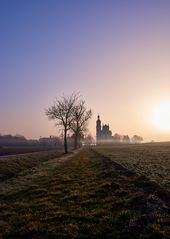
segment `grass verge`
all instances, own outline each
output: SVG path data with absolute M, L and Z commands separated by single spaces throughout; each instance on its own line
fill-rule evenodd
M 57 150 L 53 150 L 37 152 L 32 153 L 24 155 L 16 155 L 11 157 L 11 156 L 5 158 L 1 158 L 0 161 L 0 182 L 13 177 L 20 173 L 21 172 L 30 168 L 30 169 L 36 166 L 45 161 L 49 160 L 49 159 L 58 157 L 62 155 L 63 153 L 63 151 L 58 149 Z

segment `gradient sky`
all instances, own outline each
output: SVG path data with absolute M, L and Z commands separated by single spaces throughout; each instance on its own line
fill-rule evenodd
M 37 138 L 56 134 L 57 130 L 54 126 L 54 122 L 48 120 L 43 110 L 52 105 L 55 98 L 64 94 L 69 96 L 73 91 L 80 92 L 86 102 L 87 106 L 93 110 L 93 116 L 89 125 L 90 131 L 95 137 L 95 121 L 99 112 L 103 123 L 109 123 L 113 133 L 127 134 L 131 135 L 136 134 L 143 136 L 145 140 L 170 140 L 170 131 L 164 131 L 155 127 L 152 121 L 152 111 L 163 101 L 170 102 L 170 0 L 165 0 L 62 0 L 0 0 L 0 134 L 21 134 L 29 138 Z

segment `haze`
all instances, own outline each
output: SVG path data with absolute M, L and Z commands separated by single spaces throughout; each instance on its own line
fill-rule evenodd
M 127 134 L 131 135 L 136 134 L 140 135 L 146 140 L 170 140 L 170 131 L 155 126 L 152 120 L 152 111 L 163 102 L 170 102 L 170 69 L 169 65 L 170 59 L 170 1 L 162 0 L 145 0 L 141 1 L 131 0 L 106 0 L 85 0 L 79 1 L 72 0 L 58 1 L 52 0 L 48 1 L 40 0 L 29 1 L 15 0 L 1 0 L 0 5 L 0 30 L 1 34 L 0 41 L 0 134 L 22 134 L 29 138 L 37 138 L 57 134 L 58 132 L 53 122 L 48 120 L 43 110 L 50 106 L 56 98 L 64 94 L 69 95 L 73 92 L 80 92 L 86 102 L 87 106 L 93 110 L 93 117 L 89 125 L 90 132 L 95 136 L 95 121 L 99 112 L 102 122 L 109 124 L 113 133 Z

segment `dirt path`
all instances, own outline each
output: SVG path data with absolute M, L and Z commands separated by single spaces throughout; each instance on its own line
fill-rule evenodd
M 2 238 L 65 238 L 121 238 L 119 239 L 138 238 L 142 239 L 151 238 L 168 238 L 169 234 L 169 214 L 168 195 L 164 192 L 159 191 L 156 185 L 151 184 L 144 178 L 140 177 L 105 157 L 89 149 L 85 149 L 75 154 L 58 159 L 54 159 L 44 162 L 41 166 L 19 176 L 4 183 L 3 188 L 0 193 L 0 209 L 1 213 L 0 230 L 2 233 Z

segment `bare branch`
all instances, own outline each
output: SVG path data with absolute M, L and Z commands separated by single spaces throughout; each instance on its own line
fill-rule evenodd
M 72 121 L 70 125 L 71 130 L 74 132 L 75 140 L 75 148 L 77 148 L 78 142 L 78 140 L 79 136 L 83 134 L 87 129 L 88 121 L 91 117 L 92 116 L 92 112 L 91 110 L 87 110 L 84 100 L 79 100 L 75 106 L 74 107 L 72 113 Z
M 70 126 L 73 120 L 72 112 L 76 104 L 76 102 L 78 98 L 78 94 L 74 93 L 73 92 L 71 96 L 64 97 L 66 96 L 62 96 L 61 99 L 56 99 L 56 100 L 53 105 L 45 110 L 45 113 L 49 119 L 50 120 L 55 120 L 55 124 L 56 126 L 60 126 L 63 128 L 64 132 L 64 144 L 66 154 L 67 152 L 67 132 L 70 128 Z

